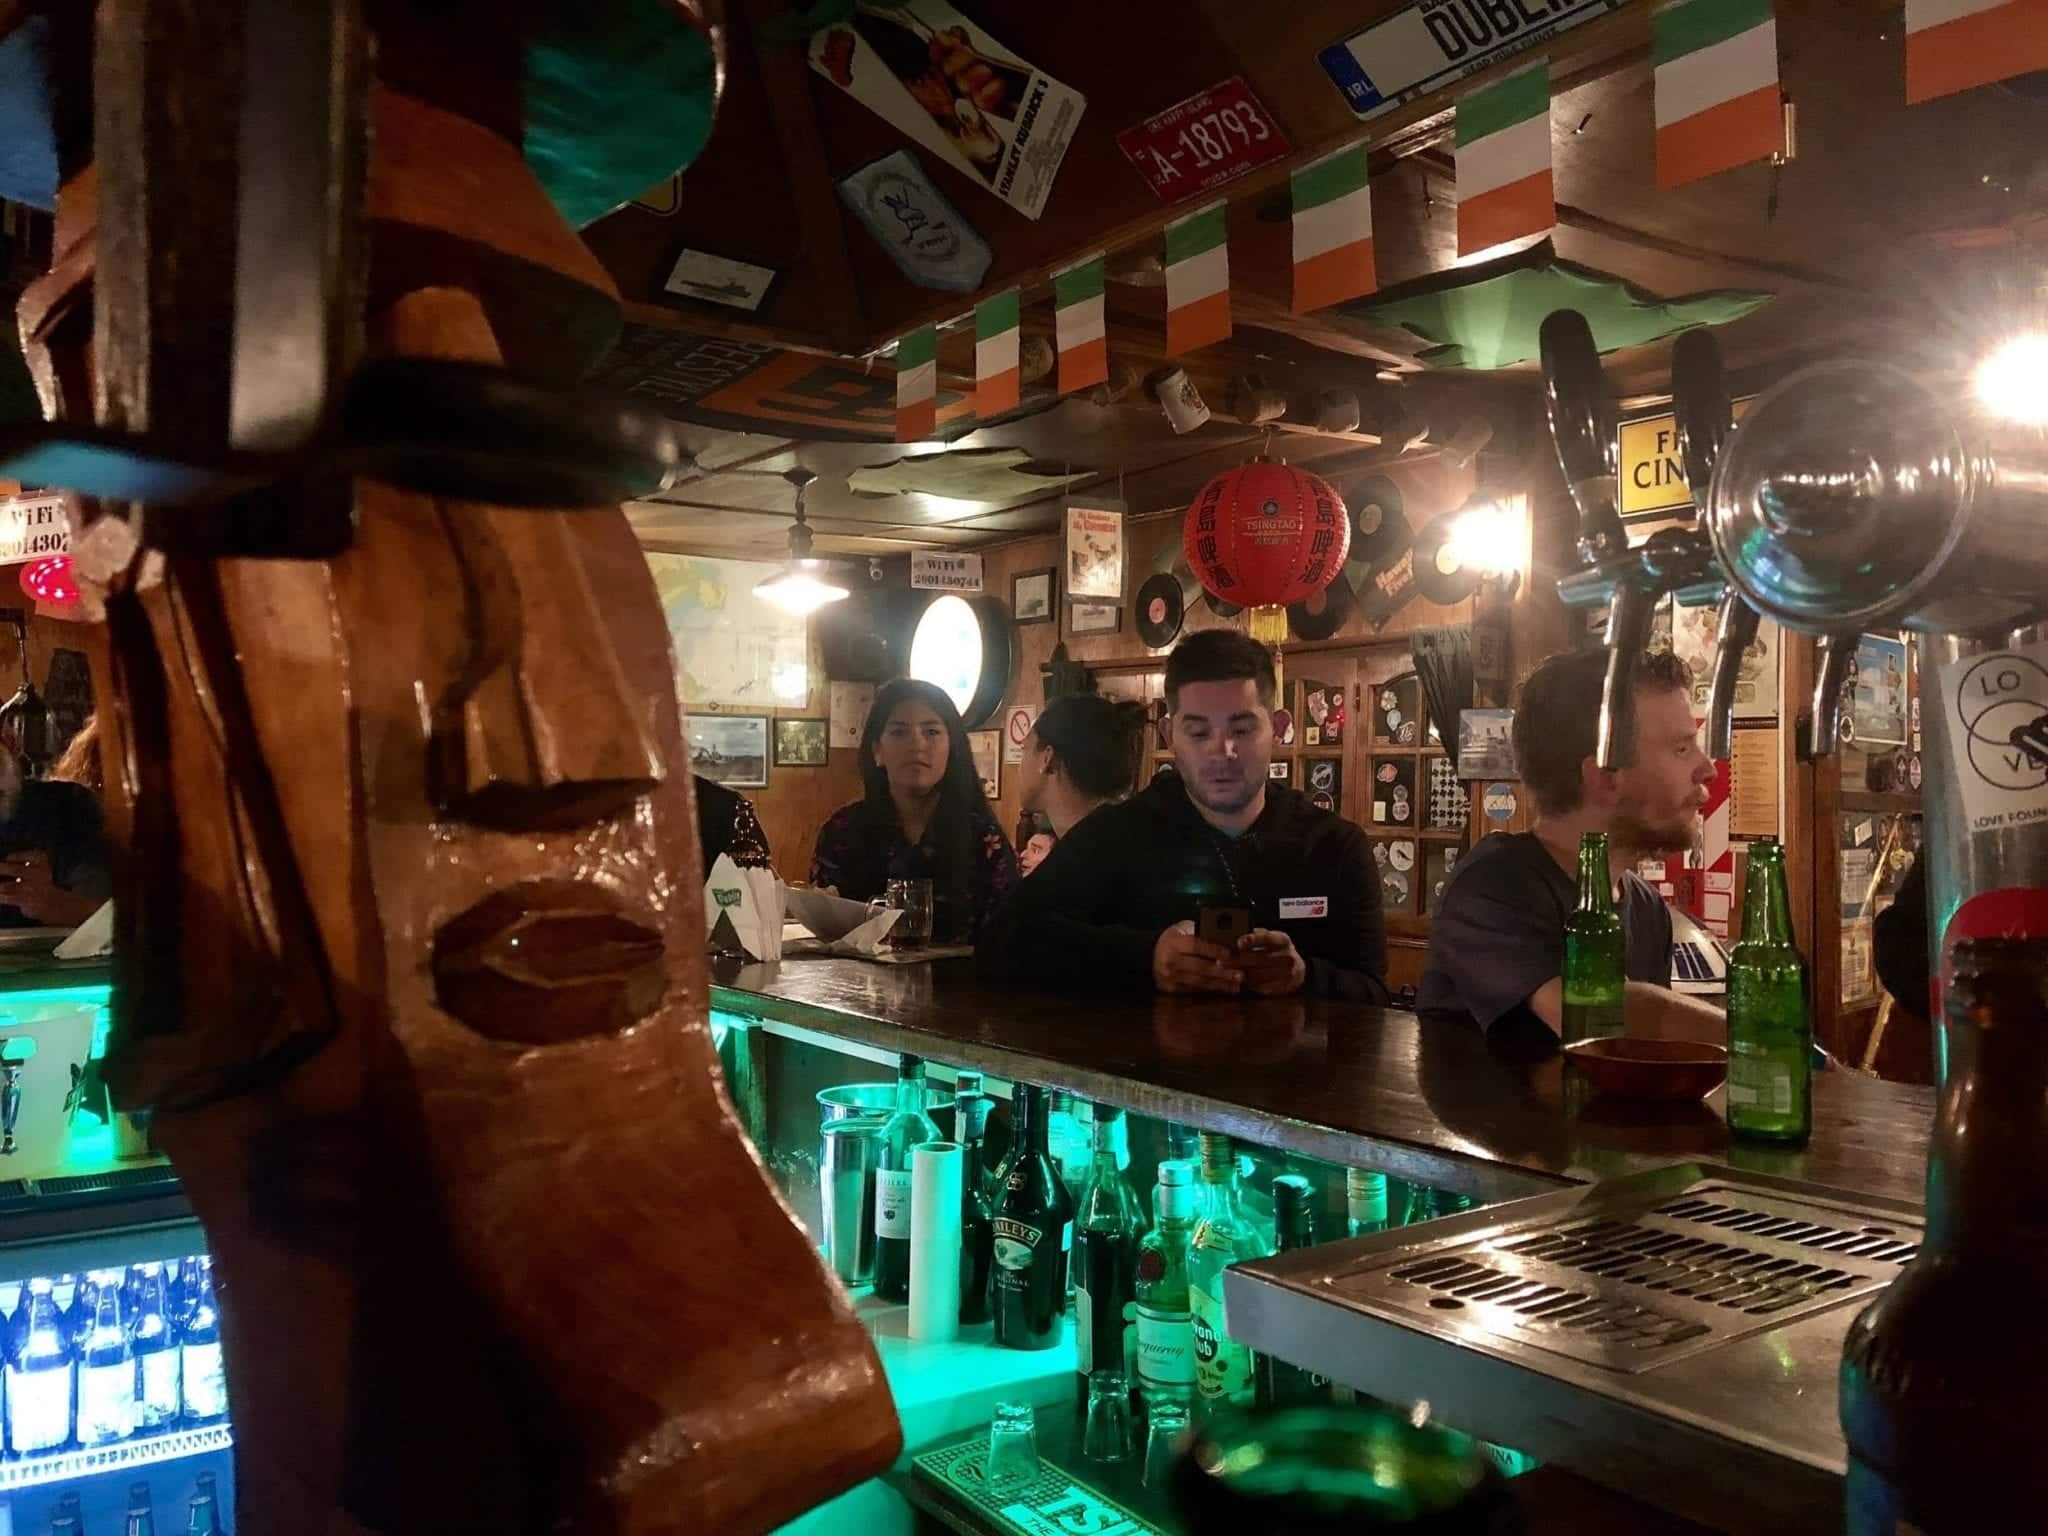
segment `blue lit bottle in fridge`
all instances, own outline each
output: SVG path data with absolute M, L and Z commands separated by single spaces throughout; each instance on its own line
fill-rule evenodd
M 122 1292 L 123 1272 L 114 1269 L 93 1272 L 95 1318 L 78 1356 L 77 1375 L 78 1380 L 76 1437 L 82 1449 L 119 1442 L 133 1435 L 136 1423 L 136 1370 L 134 1353 L 127 1331 Z
M 209 1257 L 186 1262 L 190 1274 L 186 1317 L 181 1331 L 180 1348 L 184 1424 L 194 1426 L 218 1422 L 227 1416 L 227 1398 L 217 1302 Z
M 126 1291 L 129 1300 L 128 1323 L 136 1365 L 137 1397 L 137 1430 L 143 1433 L 159 1433 L 175 1428 L 180 1410 L 179 1355 L 169 1315 L 162 1263 L 152 1262 L 130 1266 Z
M 200 1473 L 197 1479 L 196 1487 L 188 1508 L 186 1536 L 227 1536 L 226 1528 L 221 1522 L 214 1476 L 210 1473 Z
M 84 1536 L 84 1530 L 80 1496 L 75 1492 L 66 1492 L 59 1500 L 52 1514 L 51 1536 Z
M 5 1372 L 7 1407 L 7 1450 L 14 1458 L 47 1454 L 62 1450 L 70 1440 L 72 1425 L 73 1353 L 65 1322 L 55 1303 L 51 1279 L 39 1277 L 29 1280 L 8 1330 Z
M 152 1503 L 148 1482 L 131 1483 L 128 1499 L 128 1508 L 124 1536 L 156 1536 Z

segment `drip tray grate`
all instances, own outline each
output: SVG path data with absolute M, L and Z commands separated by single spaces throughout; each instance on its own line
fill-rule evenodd
M 1588 1217 L 1582 1209 L 1557 1225 L 1521 1225 L 1376 1259 L 1327 1277 L 1325 1283 L 1344 1297 L 1426 1318 L 1431 1326 L 1491 1333 L 1622 1372 L 1645 1371 L 1733 1339 L 1869 1295 L 1885 1286 L 1918 1249 L 1916 1228 L 1858 1220 L 1858 1213 L 1787 1195 L 1708 1182 L 1635 1212 L 1608 1210 Z

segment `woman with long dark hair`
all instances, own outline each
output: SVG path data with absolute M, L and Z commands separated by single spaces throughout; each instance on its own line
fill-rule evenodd
M 861 902 L 882 897 L 891 878 L 923 878 L 932 881 L 934 943 L 971 943 L 986 918 L 1018 879 L 1016 859 L 988 808 L 958 711 L 943 691 L 927 683 L 902 678 L 882 686 L 868 715 L 860 748 L 865 794 L 833 814 L 820 831 L 811 871 L 812 884 Z

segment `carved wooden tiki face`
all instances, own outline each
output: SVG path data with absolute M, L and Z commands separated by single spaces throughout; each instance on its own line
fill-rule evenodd
M 206 1225 L 223 1284 L 241 1492 L 258 1530 L 734 1531 L 768 1526 L 888 1463 L 899 1437 L 877 1363 L 847 1304 L 770 1188 L 719 1091 L 707 1031 L 700 874 L 667 631 L 642 554 L 619 510 L 513 511 L 356 480 L 354 545 L 332 561 L 172 560 L 161 582 L 125 554 L 114 509 L 81 541 L 109 570 L 110 677 L 103 680 L 110 827 L 127 848 L 119 892 L 120 1095 L 157 1108 L 155 1125 Z M 516 306 L 545 289 L 608 305 L 610 286 L 528 177 L 513 145 L 464 119 L 387 91 L 377 98 L 372 176 L 368 352 L 563 367 Z M 24 325 L 51 402 L 76 416 L 90 397 L 91 175 L 67 183 L 58 271 L 24 305 Z M 103 419 L 123 387 L 103 314 L 97 346 Z

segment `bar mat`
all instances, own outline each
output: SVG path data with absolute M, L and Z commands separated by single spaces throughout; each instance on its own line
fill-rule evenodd
M 785 940 L 782 958 L 847 958 L 885 965 L 911 964 L 972 955 L 975 949 L 970 945 L 929 946 L 910 950 L 887 950 L 871 954 L 857 953 L 812 937 Z
M 1160 1529 L 1100 1491 L 1041 1458 L 1039 1476 L 1026 1484 L 1009 1486 L 997 1493 L 985 1484 L 986 1432 L 911 1458 L 914 1475 L 936 1484 L 969 1505 L 995 1528 L 1022 1536 L 1062 1536 L 1079 1531 L 1130 1536 L 1164 1536 Z

